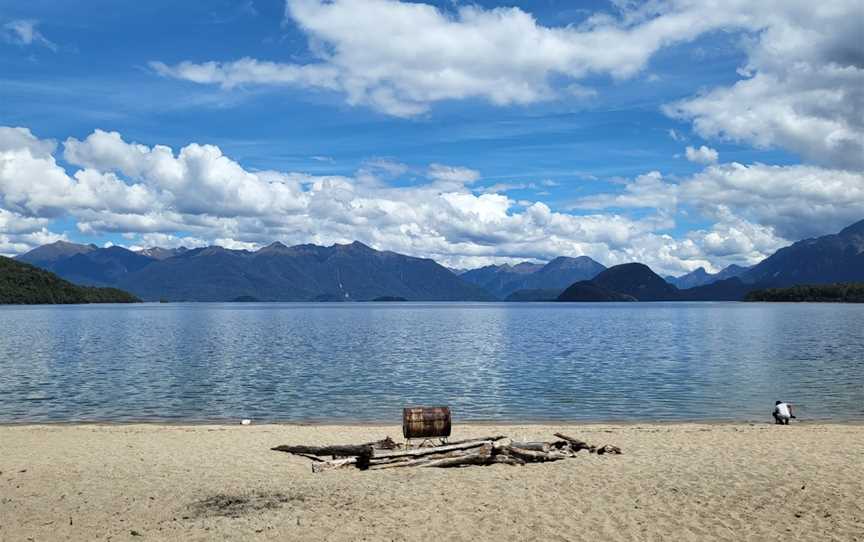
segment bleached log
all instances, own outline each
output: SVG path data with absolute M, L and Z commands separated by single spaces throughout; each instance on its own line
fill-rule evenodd
M 379 459 L 399 457 L 417 457 L 457 450 L 469 449 L 479 447 L 488 444 L 493 444 L 489 441 L 469 441 L 463 443 L 432 447 L 407 450 L 389 451 L 382 451 L 374 450 L 372 454 L 372 459 Z
M 479 437 L 473 438 L 456 441 L 448 441 L 446 445 L 455 445 L 473 442 L 484 441 L 490 441 L 494 443 L 503 439 L 508 438 L 504 435 L 495 435 L 497 436 Z
M 517 457 L 528 462 L 540 462 L 555 461 L 568 458 L 567 454 L 552 451 L 548 452 L 543 452 L 521 449 L 512 445 L 511 447 L 507 448 L 509 455 Z
M 438 459 L 419 466 L 425 468 L 448 468 L 472 465 L 484 465 L 490 463 L 492 456 L 492 448 L 491 443 L 478 448 L 476 452 L 459 457 Z
M 315 473 L 349 467 L 356 467 L 357 463 L 357 457 L 350 457 L 326 461 L 321 461 L 312 463 L 312 472 Z
M 401 458 L 392 458 L 381 463 L 370 463 L 370 470 L 377 470 L 393 468 L 410 467 L 436 467 L 445 468 L 449 467 L 473 464 L 484 464 L 490 460 L 492 455 L 492 447 L 491 443 L 487 443 L 482 446 L 465 450 L 455 450 L 448 453 L 413 458 L 409 456 L 404 456 Z
M 461 457 L 477 453 L 478 447 L 474 448 L 449 451 L 439 453 L 420 456 L 404 456 L 384 458 L 374 458 L 370 459 L 370 467 L 375 467 L 379 466 L 396 464 L 397 463 L 414 465 L 433 460 L 453 458 Z
M 511 442 L 510 446 L 525 450 L 544 452 L 549 452 L 552 448 L 552 444 L 547 442 Z

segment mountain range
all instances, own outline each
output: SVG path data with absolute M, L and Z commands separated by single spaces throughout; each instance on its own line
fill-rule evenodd
M 733 264 L 726 267 L 719 272 L 714 274 L 710 274 L 702 267 L 683 275 L 677 277 L 669 276 L 665 277 L 666 281 L 680 289 L 692 288 L 706 285 L 723 280 L 739 276 L 749 270 L 749 267 L 744 267 Z
M 803 240 L 782 249 L 751 268 L 731 266 L 713 276 L 702 269 L 674 279 L 681 288 L 638 262 L 608 268 L 586 256 L 556 258 L 545 264 L 526 262 L 514 265 L 488 266 L 463 272 L 449 270 L 432 260 L 377 250 L 358 242 L 327 247 L 310 244 L 289 247 L 277 242 L 255 251 L 225 249 L 220 247 L 166 249 L 155 247 L 135 252 L 118 246 L 106 248 L 63 242 L 42 246 L 16 258 L 48 270 L 77 285 L 119 287 L 146 300 L 195 301 L 364 301 L 382 298 L 420 301 L 563 300 L 742 300 L 750 290 L 794 285 L 864 281 L 864 219 L 836 234 Z
M 519 291 L 523 291 L 522 296 L 526 296 L 528 291 L 535 291 L 542 296 L 549 290 L 560 292 L 575 282 L 592 278 L 605 269 L 605 266 L 586 256 L 574 257 L 562 257 L 553 259 L 545 265 L 528 262 L 524 262 L 514 265 L 491 265 L 468 271 L 459 275 L 461 279 L 481 287 L 499 299 L 505 299 Z
M 736 273 L 732 277 L 714 281 L 690 288 L 678 289 L 642 264 L 625 264 L 612 267 L 597 275 L 593 280 L 576 283 L 563 292 L 558 301 L 596 301 L 599 296 L 614 300 L 614 294 L 629 296 L 641 301 L 731 301 L 744 300 L 751 291 L 802 285 L 864 282 L 864 219 L 835 234 L 800 241 L 781 249 L 758 264 L 749 268 L 725 269 L 727 274 Z
M 358 242 L 327 247 L 308 244 L 289 247 L 277 242 L 256 251 L 232 250 L 216 246 L 170 252 L 166 249 L 154 248 L 136 252 L 120 247 L 98 248 L 80 244 L 77 249 L 66 243 L 43 246 L 20 257 L 22 261 L 31 262 L 78 284 L 93 286 L 114 286 L 131 292 L 146 300 L 193 301 L 365 301 L 383 297 L 413 300 L 463 300 L 486 301 L 495 299 L 481 288 L 461 280 L 450 271 L 430 259 L 415 258 L 387 251 L 378 251 Z

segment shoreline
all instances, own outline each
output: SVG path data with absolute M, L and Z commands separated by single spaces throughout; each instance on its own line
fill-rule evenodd
M 399 420 L 383 421 L 349 420 L 306 421 L 298 420 L 267 420 L 257 421 L 253 418 L 248 426 L 241 425 L 242 418 L 229 420 L 225 419 L 205 420 L 167 420 L 163 419 L 121 420 L 18 421 L 0 421 L 0 428 L 29 427 L 60 427 L 93 426 L 116 427 L 132 426 L 199 427 L 269 427 L 319 427 L 326 428 L 343 427 L 376 428 L 401 426 Z M 690 419 L 679 419 L 671 420 L 647 418 L 643 419 L 623 420 L 615 419 L 573 420 L 545 419 L 520 421 L 491 419 L 465 420 L 453 420 L 453 427 L 483 427 L 496 426 L 505 427 L 536 426 L 549 427 L 557 425 L 568 426 L 611 426 L 615 427 L 704 425 L 711 426 L 751 426 L 776 425 L 770 420 Z M 864 426 L 864 417 L 843 419 L 824 419 L 814 418 L 793 420 L 792 425 L 814 426 L 825 425 L 850 426 Z

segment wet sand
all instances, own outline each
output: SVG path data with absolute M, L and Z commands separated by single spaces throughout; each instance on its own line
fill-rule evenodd
M 517 467 L 502 465 L 456 469 L 407 468 L 376 471 L 343 470 L 313 474 L 308 459 L 268 450 L 274 445 L 356 443 L 402 435 L 398 426 L 194 425 L 0 425 L 0 540 L 471 540 L 754 540 L 813 540 L 864 541 L 864 425 L 803 423 L 787 426 L 741 424 L 688 424 L 476 425 L 456 426 L 452 439 L 503 433 L 519 440 L 553 440 L 552 433 L 559 430 L 594 444 L 615 444 L 623 449 L 623 456 L 582 455 L 560 462 Z

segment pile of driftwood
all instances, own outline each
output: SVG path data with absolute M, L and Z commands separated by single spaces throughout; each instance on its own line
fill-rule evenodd
M 355 468 L 363 470 L 373 470 L 404 467 L 433 467 L 442 468 L 497 464 L 522 465 L 529 463 L 556 461 L 574 457 L 582 450 L 600 455 L 605 454 L 621 454 L 621 449 L 610 444 L 598 447 L 560 433 L 554 433 L 558 440 L 547 442 L 515 442 L 503 435 L 452 442 L 436 446 L 430 445 L 415 447 L 399 444 L 388 437 L 380 441 L 356 445 L 310 446 L 296 445 L 281 445 L 271 449 L 303 456 L 313 460 L 312 467 L 313 473 L 342 468 Z

